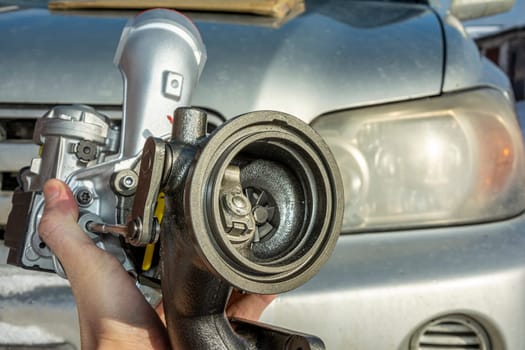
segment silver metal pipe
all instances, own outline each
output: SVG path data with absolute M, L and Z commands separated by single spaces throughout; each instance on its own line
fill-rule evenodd
M 128 229 L 126 225 L 116 225 L 100 223 L 92 222 L 93 221 L 86 223 L 86 228 L 90 231 L 96 233 L 111 234 L 115 234 L 120 235 L 126 237 L 128 236 Z
M 177 107 L 189 106 L 192 94 L 206 61 L 206 50 L 198 30 L 188 18 L 174 11 L 158 10 L 149 10 L 130 20 L 124 29 L 117 50 L 114 61 L 121 70 L 125 87 L 124 95 L 123 126 L 120 151 L 123 158 L 133 157 L 141 152 L 145 141 L 149 135 L 161 138 L 169 137 L 171 129 L 170 119 Z

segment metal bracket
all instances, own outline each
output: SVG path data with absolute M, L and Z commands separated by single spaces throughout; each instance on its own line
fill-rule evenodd
M 226 169 L 221 186 L 221 218 L 229 240 L 233 243 L 239 244 L 246 242 L 250 243 L 256 231 L 255 220 L 251 212 L 252 206 L 249 200 L 243 193 L 240 178 L 240 167 L 230 165 Z
M 163 177 L 165 163 L 167 156 L 167 150 L 165 142 L 160 139 L 151 137 L 146 140 L 143 152 L 140 169 L 137 189 L 133 204 L 131 215 L 131 219 L 128 223 L 128 235 L 125 239 L 131 244 L 137 246 L 141 246 L 152 243 L 155 243 L 158 239 L 160 231 L 160 225 L 158 221 L 154 216 L 155 205 L 158 197 Z

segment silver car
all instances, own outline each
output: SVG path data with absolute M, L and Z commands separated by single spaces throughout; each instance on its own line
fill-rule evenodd
M 306 9 L 281 20 L 236 13 L 187 12 L 201 32 L 209 57 L 192 103 L 210 113 L 212 126 L 248 111 L 268 109 L 290 113 L 311 124 L 325 138 L 338 162 L 344 182 L 345 212 L 342 233 L 332 257 L 318 275 L 302 287 L 279 297 L 264 314 L 263 321 L 320 336 L 329 349 L 525 349 L 525 162 L 522 136 L 515 110 L 515 102 L 508 78 L 479 52 L 460 21 L 508 9 L 510 1 L 500 1 L 493 7 L 466 1 L 453 1 L 450 9 L 436 1 L 376 1 L 306 0 Z M 112 59 L 128 13 L 115 11 L 49 11 L 41 1 L 18 2 L 13 6 L 1 0 L 0 17 L 0 111 L 0 168 L 2 179 L 0 197 L 0 225 L 5 226 L 18 170 L 29 163 L 38 150 L 30 141 L 35 120 L 56 104 L 88 104 L 118 121 L 121 116 L 123 89 L 121 76 Z M 0 281 L 11 288 L 0 285 L 0 332 L 33 332 L 50 342 L 78 345 L 74 306 L 65 281 L 32 272 L 25 274 L 11 267 L 2 267 Z

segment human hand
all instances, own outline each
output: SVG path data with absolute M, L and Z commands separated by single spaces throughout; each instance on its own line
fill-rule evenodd
M 45 206 L 39 229 L 40 236 L 61 262 L 70 282 L 78 311 L 82 349 L 170 349 L 169 341 L 163 319 L 163 310 L 159 307 L 160 317 L 146 301 L 131 278 L 114 256 L 96 246 L 90 238 L 85 234 L 77 223 L 78 217 L 78 208 L 69 187 L 59 180 L 51 179 L 44 186 Z M 233 293 L 227 311 L 228 316 L 256 320 L 275 296 L 268 296 Z
M 78 208 L 70 190 L 65 184 L 57 180 L 49 180 L 44 187 L 44 193 L 46 204 L 39 228 L 40 236 L 61 262 L 70 282 L 77 307 L 79 318 L 82 349 L 114 349 L 118 348 L 151 349 L 162 349 L 169 348 L 169 341 L 162 322 L 141 294 L 130 277 L 115 257 L 97 247 L 89 237 L 85 234 L 77 223 L 78 215 Z

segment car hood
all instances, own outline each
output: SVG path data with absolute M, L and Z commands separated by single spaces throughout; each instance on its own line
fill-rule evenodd
M 195 105 L 218 111 L 228 118 L 251 110 L 272 109 L 286 112 L 302 117 L 306 122 L 327 111 L 439 94 L 442 85 L 443 65 L 443 40 L 438 17 L 429 8 L 395 4 L 377 3 L 344 2 L 339 6 L 313 5 L 308 11 L 277 28 L 238 21 L 239 16 L 227 15 L 196 18 L 196 23 L 201 32 L 208 51 L 208 59 L 193 101 Z M 1 47 L 4 53 L 0 57 L 0 104 L 58 104 L 81 103 L 99 106 L 116 106 L 122 103 L 122 78 L 113 63 L 113 56 L 126 18 L 61 13 L 52 13 L 45 9 L 24 9 L 0 14 Z

